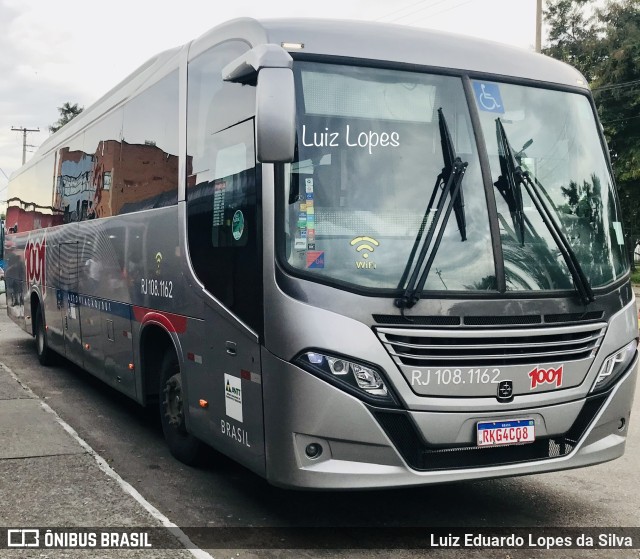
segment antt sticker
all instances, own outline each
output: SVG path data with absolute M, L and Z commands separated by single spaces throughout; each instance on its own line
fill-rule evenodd
M 241 380 L 240 378 L 224 373 L 225 397 L 225 407 L 226 415 L 239 422 L 243 422 L 242 388 Z

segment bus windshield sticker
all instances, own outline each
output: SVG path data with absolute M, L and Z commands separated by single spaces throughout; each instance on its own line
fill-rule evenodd
M 220 181 L 215 183 L 214 187 L 213 210 L 213 227 L 218 227 L 224 224 L 224 205 L 226 186 L 226 181 Z
M 225 399 L 226 415 L 239 422 L 243 422 L 242 397 L 241 379 L 237 377 L 224 373 L 225 395 Z
M 309 250 L 306 255 L 306 261 L 308 269 L 323 269 L 325 262 L 325 252 L 323 251 Z
M 505 112 L 498 84 L 487 82 L 481 82 L 473 81 L 473 87 L 477 103 L 479 108 L 484 111 L 502 114 Z
M 298 217 L 297 227 L 300 228 L 306 228 L 307 226 L 307 215 L 306 211 L 302 212 L 299 212 Z
M 379 246 L 380 243 L 374 238 L 367 236 L 360 236 L 350 240 L 350 245 L 354 247 L 356 252 L 361 258 L 361 260 L 356 260 L 355 265 L 357 269 L 376 269 L 376 263 L 369 259 L 370 255 L 374 252 L 375 248 Z
M 305 185 L 306 193 L 312 193 L 313 191 L 313 178 L 306 178 L 305 181 Z
M 618 244 L 622 246 L 625 244 L 624 241 L 624 237 L 621 222 L 617 221 L 612 221 L 612 225 L 614 229 L 616 238 Z
M 245 222 L 243 213 L 241 210 L 237 210 L 234 214 L 232 220 L 232 233 L 233 237 L 236 241 L 240 240 L 243 234 L 245 227 Z

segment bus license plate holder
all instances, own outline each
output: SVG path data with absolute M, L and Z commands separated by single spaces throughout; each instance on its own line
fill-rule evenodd
M 519 444 L 535 442 L 535 420 L 528 418 L 523 419 L 515 419 L 478 422 L 476 427 L 477 435 L 477 446 L 482 447 L 492 447 Z

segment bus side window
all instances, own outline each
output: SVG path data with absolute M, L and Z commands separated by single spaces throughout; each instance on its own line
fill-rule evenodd
M 214 47 L 189 62 L 188 80 L 187 151 L 187 224 L 189 254 L 195 274 L 207 291 L 244 322 L 258 332 L 262 329 L 260 268 L 259 255 L 260 230 L 257 177 L 255 155 L 253 117 L 255 109 L 255 87 L 222 81 L 221 69 L 249 47 L 244 43 L 231 41 Z
M 259 230 L 257 198 L 253 121 L 248 121 L 215 135 L 211 158 L 212 165 L 210 172 L 197 175 L 200 180 L 191 190 L 188 203 L 188 237 L 191 258 L 196 274 L 208 291 L 247 322 L 253 325 L 255 303 L 253 295 L 257 295 L 256 276 L 259 266 L 257 245 Z

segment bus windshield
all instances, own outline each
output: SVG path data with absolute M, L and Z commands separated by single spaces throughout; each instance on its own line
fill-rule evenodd
M 492 180 L 496 186 L 495 193 L 505 266 L 506 285 L 508 290 L 535 290 L 571 288 L 572 279 L 549 230 L 525 188 L 521 189 L 524 239 L 518 235 L 509 207 L 509 196 L 501 187 L 504 183 L 504 162 L 496 125 L 499 120 L 503 127 L 518 164 L 528 174 L 573 251 L 592 287 L 601 287 L 621 277 L 627 269 L 620 212 L 593 114 L 588 98 L 580 94 L 514 85 L 485 82 L 474 82 L 480 117 L 490 160 Z M 482 105 L 490 102 L 481 95 L 493 92 L 495 107 Z
M 492 291 L 498 288 L 489 221 L 488 198 L 482 179 L 476 141 L 462 79 L 458 77 L 375 68 L 365 68 L 296 61 L 294 68 L 297 90 L 298 121 L 296 158 L 286 171 L 284 215 L 286 262 L 296 272 L 322 281 L 360 288 L 394 290 L 403 287 L 402 279 L 414 246 L 431 223 L 443 218 L 428 204 L 445 165 L 438 121 L 438 109 L 446 119 L 455 153 L 467 166 L 462 185 L 466 230 L 462 235 L 453 212 L 447 222 L 424 287 L 428 291 Z M 515 156 L 515 161 L 534 183 L 593 288 L 605 285 L 621 277 L 627 269 L 620 218 L 612 182 L 588 98 L 579 94 L 492 82 L 470 82 L 489 158 L 505 274 L 506 289 L 516 291 L 573 289 L 573 277 L 552 234 L 524 189 L 512 192 L 505 188 L 504 159 L 495 129 L 499 118 Z

